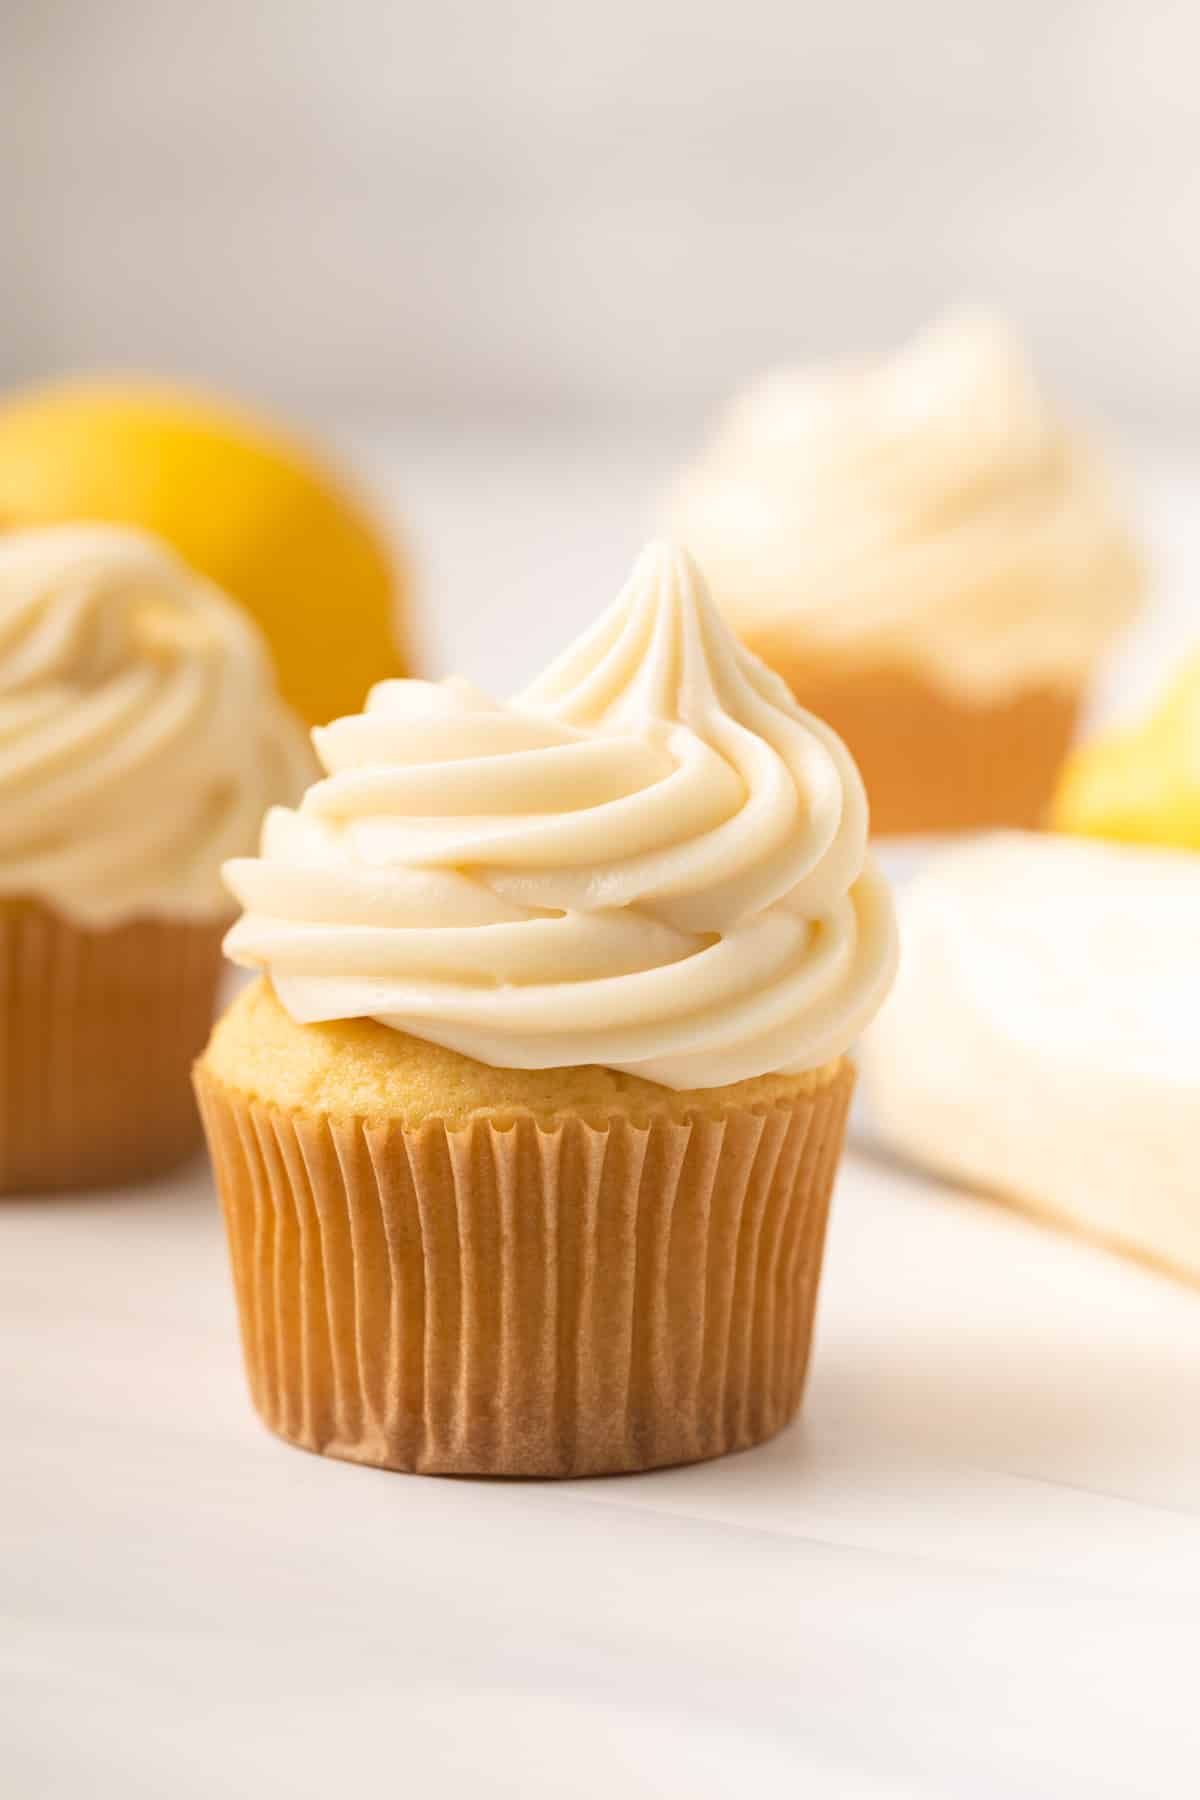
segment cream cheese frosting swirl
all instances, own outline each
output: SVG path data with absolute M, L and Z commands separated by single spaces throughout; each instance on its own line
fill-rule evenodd
M 1089 445 L 1051 415 L 1012 331 L 990 316 L 969 314 L 943 321 L 890 360 L 822 369 L 786 368 L 768 375 L 736 402 L 705 454 L 682 475 L 665 507 L 669 526 L 701 558 L 718 600 L 768 655 L 773 634 L 829 658 L 872 658 L 911 667 L 951 687 L 997 697 L 1029 683 L 1078 680 L 1135 611 L 1142 584 L 1141 561 L 1103 470 Z
M 816 1068 L 844 1053 L 876 1010 L 892 978 L 896 949 L 891 896 L 866 857 L 867 807 L 857 770 L 838 737 L 794 703 L 784 684 L 732 639 L 685 552 L 651 545 L 616 603 L 580 641 L 507 706 L 461 682 L 386 681 L 372 690 L 364 712 L 313 733 L 326 774 L 297 809 L 269 813 L 259 858 L 231 862 L 226 879 L 246 911 L 225 946 L 234 961 L 268 971 L 281 1002 L 299 1023 L 366 1016 L 494 1066 L 526 1069 L 600 1064 L 679 1089 L 708 1088 L 763 1074 Z
M 267 805 L 299 796 L 314 769 L 303 731 L 278 698 L 264 644 L 250 618 L 148 534 L 108 525 L 73 525 L 0 534 L 0 896 L 39 899 L 87 927 L 103 928 L 143 916 L 219 920 L 231 909 L 219 875 L 222 861 L 253 846 Z

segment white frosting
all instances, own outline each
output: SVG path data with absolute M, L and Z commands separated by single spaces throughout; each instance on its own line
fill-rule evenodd
M 1087 447 L 1050 415 L 1013 335 L 995 319 L 969 316 L 943 323 L 890 360 L 823 370 L 785 369 L 766 377 L 735 404 L 706 454 L 681 479 L 667 506 L 669 528 L 697 554 L 724 609 L 763 650 L 787 649 L 791 657 L 862 658 L 908 666 L 952 688 L 998 697 L 1028 683 L 1078 681 L 1135 611 L 1141 580 L 1139 561 L 1103 474 Z
M 618 601 L 586 636 L 509 705 L 496 704 L 462 683 L 385 682 L 373 689 L 364 712 L 313 734 L 328 778 L 309 790 L 299 811 L 276 810 L 267 818 L 260 859 L 233 862 L 226 876 L 247 912 L 226 941 L 233 960 L 269 971 L 281 1002 L 300 1023 L 366 1015 L 495 1066 L 529 1068 L 601 1064 L 681 1089 L 713 1087 L 764 1073 L 816 1068 L 843 1054 L 875 1011 L 892 977 L 896 945 L 890 896 L 866 858 L 867 808 L 857 770 L 837 737 L 795 704 L 782 682 L 736 644 L 684 553 L 651 546 Z
M 1007 834 L 976 840 L 938 856 L 901 896 L 903 966 L 893 994 L 865 1041 L 861 1053 L 868 1094 L 884 1137 L 899 1150 L 941 1172 L 1024 1199 L 1093 1232 L 1200 1275 L 1200 855 L 1041 835 Z
M 219 877 L 222 860 L 252 847 L 266 806 L 300 793 L 313 768 L 302 730 L 277 697 L 264 644 L 244 613 L 155 539 L 125 528 L 80 524 L 0 535 L 0 895 L 39 899 L 86 926 L 102 927 L 145 916 L 219 920 L 230 908 Z

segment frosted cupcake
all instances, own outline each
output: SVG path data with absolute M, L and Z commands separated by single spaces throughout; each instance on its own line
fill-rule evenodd
M 507 706 L 459 683 L 384 682 L 363 711 L 314 734 L 326 775 L 295 810 L 270 814 L 259 859 L 233 862 L 227 876 L 246 912 L 226 942 L 234 960 L 265 972 L 218 1026 L 196 1077 L 228 1227 L 250 1387 L 272 1429 L 309 1449 L 404 1470 L 539 1475 L 628 1470 L 711 1457 L 771 1435 L 800 1404 L 829 1198 L 853 1077 L 846 1053 L 890 985 L 896 949 L 890 897 L 866 857 L 867 808 L 858 772 L 836 736 L 796 707 L 783 684 L 734 642 L 684 554 L 652 547 L 613 607 L 584 639 Z
M 1053 416 L 1008 328 L 986 317 L 964 317 L 941 324 L 889 361 L 822 370 L 783 370 L 768 377 L 738 400 L 701 459 L 683 475 L 667 507 L 671 529 L 699 555 L 721 606 L 745 642 L 785 677 L 795 694 L 846 737 L 867 782 L 876 832 L 901 832 L 1040 823 L 1096 664 L 1137 608 L 1143 573 L 1133 539 L 1091 448 Z
M 303 735 L 277 699 L 259 634 L 240 611 L 151 537 L 108 526 L 72 526 L 0 535 L 0 1193 L 110 1183 L 151 1174 L 186 1155 L 200 1137 L 188 1074 L 211 1023 L 222 936 L 231 910 L 218 876 L 222 860 L 253 845 L 265 806 L 300 792 L 312 766 Z

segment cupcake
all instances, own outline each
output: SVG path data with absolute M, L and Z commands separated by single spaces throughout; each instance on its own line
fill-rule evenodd
M 261 973 L 218 1026 L 195 1075 L 227 1223 L 249 1385 L 270 1428 L 305 1448 L 394 1469 L 543 1476 L 625 1471 L 716 1456 L 770 1436 L 797 1410 L 806 1367 L 826 1215 L 854 1075 L 846 1053 L 889 987 L 896 952 L 891 899 L 866 855 L 867 811 L 861 780 L 841 742 L 730 636 L 685 553 L 653 546 L 600 623 L 510 704 L 498 704 L 464 683 L 382 682 L 362 712 L 314 734 L 325 773 L 297 810 L 269 814 L 259 858 L 233 861 L 227 879 L 246 911 L 226 941 L 232 959 Z
M 0 1193 L 107 1184 L 149 1175 L 184 1157 L 200 1138 L 188 1073 L 210 1027 L 230 906 L 218 876 L 222 860 L 253 845 L 265 806 L 300 792 L 312 763 L 302 733 L 276 697 L 258 632 L 235 606 L 150 537 L 122 528 L 81 524 L 0 535 Z
M 746 643 L 785 678 L 795 695 L 844 735 L 867 781 L 876 832 L 949 831 L 989 825 L 1039 826 L 1096 664 L 1135 611 L 1143 582 L 1139 555 L 1092 448 L 1051 414 L 1012 334 L 998 321 L 970 315 L 941 324 L 888 362 L 772 373 L 737 401 L 700 461 L 684 473 L 667 505 L 670 527 L 700 556 L 722 609 Z

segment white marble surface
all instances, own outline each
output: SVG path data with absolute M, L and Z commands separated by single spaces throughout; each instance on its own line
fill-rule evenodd
M 882 1163 L 850 1154 L 837 1193 L 809 1396 L 802 1420 L 768 1447 L 716 1464 L 634 1478 L 543 1485 L 404 1478 L 311 1458 L 271 1439 L 253 1419 L 242 1385 L 219 1223 L 204 1167 L 133 1194 L 4 1204 L 0 1214 L 0 1793 L 10 1800 L 207 1800 L 218 1795 L 323 1800 L 337 1794 L 604 1798 L 813 1795 L 818 1800 L 998 1800 L 1191 1795 L 1200 1751 L 1194 1644 L 1200 1589 L 1200 1294 Z M 426 533 L 426 565 L 439 582 L 435 656 L 503 688 L 605 596 L 635 544 L 647 470 L 595 452 L 518 448 L 500 459 L 448 442 L 388 459 Z M 1155 481 L 1149 496 L 1177 569 L 1191 556 L 1187 474 Z
M 1194 1619 L 1200 1599 L 1200 1296 L 1000 1212 L 851 1156 L 837 1196 L 810 1393 L 802 1421 L 769 1446 L 716 1464 L 640 1477 L 541 1485 L 403 1478 L 312 1458 L 271 1439 L 252 1417 L 241 1381 L 221 1234 L 205 1172 L 121 1198 L 9 1204 L 0 1223 L 5 1455 L 0 1517 L 0 1791 L 16 1800 L 89 1800 L 408 1792 L 429 1796 L 979 1796 L 1164 1796 L 1193 1793 L 1200 1737 L 1195 1704 Z

